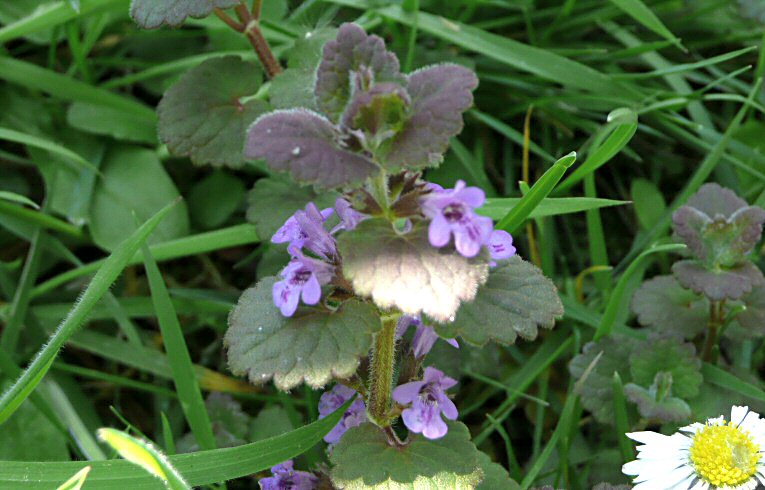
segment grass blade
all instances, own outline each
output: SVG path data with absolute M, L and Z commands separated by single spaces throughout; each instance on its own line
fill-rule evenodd
M 142 247 L 144 262 L 158 321 L 176 389 L 184 414 L 197 441 L 202 449 L 214 449 L 216 445 L 209 416 L 204 403 L 194 369 L 177 315 L 156 262 L 153 258 L 148 246 L 144 243 Z
M 597 198 L 578 197 L 552 198 L 547 197 L 543 199 L 535 209 L 529 214 L 528 218 L 538 218 L 563 215 L 607 207 L 625 205 L 631 202 L 625 201 Z M 519 204 L 522 198 L 488 198 L 483 206 L 476 210 L 478 214 L 489 217 L 496 220 L 500 220 L 510 211 Z
M 95 166 L 76 153 L 62 146 L 43 138 L 28 134 L 19 132 L 11 129 L 0 127 L 0 139 L 30 146 L 45 150 L 63 157 L 79 166 L 99 172 Z
M 325 418 L 284 434 L 257 442 L 235 447 L 190 453 L 168 457 L 170 463 L 181 472 L 190 485 L 197 487 L 251 475 L 302 454 L 319 442 L 339 422 L 352 400 Z M 157 490 L 157 480 L 127 461 L 112 460 L 91 462 L 28 462 L 0 461 L 0 487 L 4 490 L 48 490 L 86 465 L 92 467 L 86 490 Z
M 619 447 L 622 457 L 622 461 L 625 463 L 634 459 L 634 454 L 632 444 L 625 434 L 630 432 L 628 421 L 626 401 L 624 394 L 622 381 L 617 371 L 614 371 L 613 379 L 614 407 L 614 420 Z
M 515 207 L 514 207 L 502 218 L 496 226 L 496 228 L 505 230 L 512 234 L 528 217 L 531 213 L 555 187 L 565 172 L 576 160 L 576 152 L 571 152 L 554 163 L 534 185 Z
M 650 30 L 676 45 L 680 50 L 687 51 L 682 45 L 680 41 L 648 7 L 640 0 L 611 0 L 612 3 L 639 22 L 645 27 Z
M 30 199 L 25 196 L 17 194 L 12 192 L 6 191 L 0 191 L 0 200 L 3 200 L 17 203 L 29 206 L 35 209 L 39 210 L 40 206 Z
M 57 486 L 57 490 L 81 490 L 82 487 L 91 469 L 91 466 L 86 466 L 79 471 L 68 480 L 58 487 Z
M 0 398 L 0 423 L 4 422 L 30 394 L 49 369 L 59 351 L 85 320 L 90 311 L 107 291 L 142 244 L 168 212 L 174 208 L 177 201 L 168 205 L 148 220 L 117 248 L 98 271 L 78 301 L 56 331 L 13 385 Z
M 191 488 L 185 481 L 181 475 L 168 460 L 166 456 L 151 444 L 138 438 L 133 437 L 125 432 L 107 428 L 98 429 L 98 437 L 114 449 L 126 460 L 142 468 L 151 475 L 163 481 L 169 490 L 191 490 Z

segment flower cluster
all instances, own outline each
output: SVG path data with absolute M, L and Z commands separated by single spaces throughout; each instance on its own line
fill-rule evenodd
M 280 273 L 282 279 L 273 285 L 273 301 L 284 316 L 289 317 L 294 314 L 301 299 L 305 305 L 316 305 L 321 297 L 321 286 L 329 283 L 333 279 L 337 260 L 337 252 L 334 234 L 341 230 L 351 230 L 364 218 L 362 214 L 354 210 L 348 202 L 338 197 L 334 209 L 327 208 L 320 211 L 314 203 L 308 203 L 304 210 L 296 211 L 272 237 L 272 243 L 288 243 L 288 251 L 292 257 L 291 261 Z M 336 212 L 340 222 L 328 232 L 325 227 L 325 222 Z M 310 252 L 314 256 L 306 256 L 304 251 Z
M 445 394 L 446 390 L 456 385 L 457 381 L 444 375 L 441 371 L 432 367 L 426 367 L 422 381 L 415 381 L 403 384 L 394 389 L 392 395 L 393 400 L 402 405 L 411 405 L 402 411 L 402 419 L 405 425 L 411 432 L 418 433 L 429 439 L 437 439 L 446 435 L 448 428 L 441 416 L 442 413 L 448 420 L 456 420 L 458 415 L 457 408 L 449 397 Z
M 471 258 L 477 256 L 483 246 L 488 247 L 492 261 L 511 258 L 516 252 L 511 235 L 504 230 L 493 230 L 493 223 L 490 218 L 477 215 L 474 210 L 485 203 L 485 192 L 477 187 L 466 187 L 465 181 L 459 180 L 453 189 L 445 189 L 435 184 L 429 184 L 430 192 L 421 199 L 422 213 L 431 220 L 428 228 L 430 244 L 438 248 L 446 246 L 454 235 L 455 248 L 463 257 Z
M 293 461 L 289 460 L 270 468 L 273 476 L 260 479 L 259 483 L 261 490 L 313 490 L 317 487 L 319 480 L 316 476 L 310 473 L 301 471 L 295 471 L 293 467 Z
M 336 426 L 324 437 L 324 441 L 330 444 L 336 444 L 348 429 L 359 425 L 366 421 L 366 408 L 362 398 L 359 395 L 352 403 Z M 356 395 L 356 391 L 343 385 L 337 384 L 329 391 L 322 394 L 318 407 L 320 420 L 321 419 L 331 414 L 349 400 L 352 396 Z

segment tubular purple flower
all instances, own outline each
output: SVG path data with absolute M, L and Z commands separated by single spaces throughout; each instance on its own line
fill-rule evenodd
M 367 420 L 366 409 L 363 399 L 359 396 L 352 403 L 336 426 L 324 437 L 324 441 L 330 444 L 336 444 L 348 429 L 362 424 Z M 339 408 L 349 399 L 356 394 L 356 391 L 343 385 L 337 384 L 330 391 L 324 392 L 320 398 L 318 407 L 319 413 L 319 419 L 324 418 Z
M 272 243 L 289 243 L 289 252 L 295 256 L 295 251 L 305 248 L 323 258 L 328 259 L 336 254 L 335 242 L 330 234 L 324 227 L 324 223 L 335 211 L 330 207 L 320 211 L 313 202 L 306 204 L 305 210 L 296 211 L 272 237 Z
M 432 367 L 426 367 L 422 381 L 417 381 L 404 384 L 394 389 L 392 395 L 393 400 L 401 404 L 412 404 L 402 412 L 402 419 L 405 425 L 411 432 L 418 433 L 429 439 L 437 439 L 444 436 L 449 429 L 441 417 L 442 413 L 447 419 L 456 420 L 458 413 L 455 405 L 447 396 L 444 391 L 456 385 L 457 381 L 444 375 L 441 371 Z
M 270 468 L 273 476 L 260 479 L 259 483 L 261 490 L 313 490 L 318 487 L 319 480 L 316 476 L 310 473 L 301 471 L 295 471 L 293 467 L 293 461 L 289 460 Z
M 432 191 L 421 199 L 422 213 L 431 220 L 429 227 L 429 240 L 432 246 L 440 248 L 448 244 L 453 234 L 456 250 L 465 257 L 471 258 L 477 255 L 483 245 L 487 244 L 493 229 L 493 223 L 490 218 L 479 216 L 474 213 L 474 208 L 480 207 L 485 202 L 485 193 L 478 187 L 466 187 L 465 181 L 459 180 L 456 184 L 454 189 L 439 189 L 431 184 Z
M 414 325 L 416 329 L 412 342 L 412 348 L 415 358 L 419 359 L 423 358 L 430 352 L 436 341 L 440 338 L 433 327 L 429 325 L 425 325 L 419 317 L 404 315 L 398 320 L 396 336 L 400 337 L 404 335 L 410 326 Z M 443 339 L 448 343 L 454 347 L 459 349 L 459 345 L 456 339 Z
M 496 260 L 505 260 L 515 255 L 516 249 L 513 245 L 513 238 L 509 233 L 503 230 L 495 230 L 491 233 L 488 244 L 488 247 L 492 261 L 489 265 L 496 266 Z
M 300 299 L 306 304 L 311 305 L 317 304 L 321 297 L 321 286 L 330 282 L 334 274 L 334 267 L 322 261 L 305 256 L 297 250 L 297 254 L 283 270 L 279 273 L 284 279 L 275 283 L 272 290 L 274 304 L 279 308 L 283 316 L 290 317 L 295 313 Z
M 335 203 L 335 210 L 341 222 L 333 228 L 330 233 L 333 234 L 340 230 L 345 230 L 347 231 L 355 229 L 360 222 L 367 218 L 367 216 L 355 210 L 347 200 L 340 198 L 338 198 Z

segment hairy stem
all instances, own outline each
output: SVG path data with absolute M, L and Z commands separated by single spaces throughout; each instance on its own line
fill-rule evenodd
M 269 78 L 272 78 L 283 71 L 279 62 L 273 54 L 268 43 L 260 30 L 258 21 L 253 19 L 246 26 L 245 33 L 250 43 L 253 47 L 259 59 L 263 65 Z
M 723 313 L 724 305 L 724 301 L 719 302 L 715 301 L 710 303 L 710 315 L 705 343 L 703 348 L 702 359 L 707 362 L 712 361 L 714 349 L 717 343 L 718 335 L 720 328 L 724 321 Z
M 390 404 L 390 398 L 392 387 L 395 356 L 395 337 L 398 315 L 383 316 L 381 330 L 375 335 L 371 367 L 369 400 L 368 405 L 368 412 L 372 421 L 380 427 L 387 427 L 391 424 L 388 415 Z
M 230 17 L 221 9 L 216 7 L 214 10 L 215 15 L 220 19 L 232 29 L 238 32 L 244 32 L 244 25 L 236 21 Z

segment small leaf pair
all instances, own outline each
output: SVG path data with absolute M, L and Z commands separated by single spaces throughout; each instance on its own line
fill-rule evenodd
M 335 39 L 327 42 L 317 70 L 314 91 L 316 106 L 321 113 L 305 108 L 276 111 L 261 116 L 249 129 L 245 151 L 245 156 L 252 159 L 263 158 L 275 170 L 289 172 L 296 181 L 326 188 L 357 186 L 378 172 L 381 164 L 386 170 L 417 169 L 439 164 L 447 148 L 449 139 L 462 129 L 462 113 L 472 105 L 472 91 L 477 85 L 477 79 L 471 71 L 456 65 L 445 64 L 419 70 L 409 75 L 400 74 L 397 57 L 385 48 L 383 40 L 376 36 L 367 34 L 356 24 L 342 24 Z

